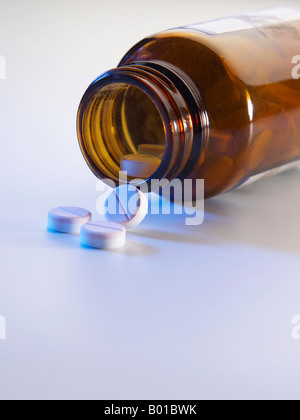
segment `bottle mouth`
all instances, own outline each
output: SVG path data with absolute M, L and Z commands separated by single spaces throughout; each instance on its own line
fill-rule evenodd
M 151 97 L 145 91 L 133 84 L 115 81 L 111 83 L 103 85 L 104 79 L 99 87 L 93 85 L 91 96 L 85 99 L 86 105 L 82 123 L 86 127 L 81 144 L 83 154 L 96 175 L 101 178 L 104 176 L 115 181 L 119 181 L 119 174 L 122 169 L 122 158 L 129 155 L 137 155 L 152 150 L 162 162 L 166 149 L 167 129 L 164 122 L 164 118 Z M 158 168 L 146 175 L 146 179 L 152 177 Z M 131 181 L 134 177 L 129 174 L 127 178 Z
M 144 183 L 149 183 L 153 180 L 172 179 L 183 171 L 189 161 L 191 164 L 191 156 L 198 157 L 194 151 L 200 152 L 202 139 L 195 145 L 195 122 L 182 94 L 166 76 L 156 69 L 147 67 L 141 63 L 137 63 L 112 70 L 99 77 L 87 90 L 81 102 L 78 113 L 77 124 L 79 143 L 83 154 L 90 168 L 99 179 L 114 181 L 117 185 L 120 180 L 120 174 L 123 170 L 122 165 L 126 157 L 146 153 L 156 157 L 155 164 L 140 176 L 128 173 L 127 181 L 137 185 Z M 195 112 L 193 116 L 197 119 Z

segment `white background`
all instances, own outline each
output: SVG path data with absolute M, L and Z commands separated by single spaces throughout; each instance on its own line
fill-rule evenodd
M 248 1 L 154 0 L 148 1 L 44 0 L 0 0 L 0 52 L 7 60 L 7 80 L 0 80 L 0 271 L 0 315 L 5 316 L 7 324 L 7 341 L 0 341 L 0 399 L 55 399 L 62 398 L 137 399 L 300 398 L 300 342 L 292 339 L 292 317 L 300 313 L 300 215 L 299 173 L 295 171 L 229 194 L 207 201 L 205 223 L 199 227 L 185 227 L 183 217 L 148 217 L 142 225 L 129 235 L 127 247 L 117 252 L 96 251 L 80 248 L 77 237 L 52 234 L 46 231 L 47 210 L 58 205 L 78 205 L 96 212 L 96 180 L 82 158 L 77 142 L 75 126 L 78 103 L 89 83 L 101 73 L 115 66 L 130 47 L 145 36 L 161 30 L 227 15 L 245 10 L 277 5 L 298 5 L 298 1 Z

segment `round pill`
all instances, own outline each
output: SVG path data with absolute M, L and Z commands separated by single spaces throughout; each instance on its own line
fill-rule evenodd
M 89 222 L 92 218 L 92 214 L 88 210 L 80 208 L 67 206 L 55 208 L 49 211 L 48 216 L 48 228 L 51 230 L 62 233 L 79 233 L 82 225 Z
M 88 223 L 81 227 L 80 240 L 82 245 L 92 248 L 99 249 L 106 249 L 111 250 L 123 247 L 126 242 L 126 229 L 122 226 L 118 224 L 109 222 L 99 222 L 95 223 Z
M 148 211 L 148 200 L 145 194 L 135 187 L 131 185 L 122 185 L 115 189 L 109 196 L 105 204 L 106 213 L 105 215 L 107 220 L 113 222 L 121 224 L 128 229 L 131 229 L 139 225 L 144 219 Z
M 158 157 L 162 155 L 163 156 L 165 152 L 165 145 L 147 144 L 142 144 L 138 146 L 138 152 L 141 154 L 151 155 L 154 156 L 158 156 Z
M 141 178 L 143 179 L 148 178 L 156 172 L 162 161 L 158 157 L 145 154 L 133 154 L 129 155 L 124 155 L 121 159 L 121 172 L 127 172 L 128 176 L 136 178 Z

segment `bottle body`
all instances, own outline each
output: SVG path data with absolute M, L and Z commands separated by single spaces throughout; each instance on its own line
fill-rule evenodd
M 160 115 L 168 106 L 167 100 L 173 103 L 173 112 L 167 110 L 168 118 L 172 120 L 171 135 L 177 134 L 179 146 L 175 152 L 168 143 L 175 142 L 174 138 L 166 141 L 165 167 L 177 164 L 177 171 L 173 171 L 170 177 L 204 179 L 206 198 L 233 189 L 255 175 L 300 159 L 300 79 L 293 77 L 293 57 L 300 53 L 300 13 L 275 11 L 246 15 L 237 19 L 231 19 L 165 31 L 143 40 L 128 52 L 118 66 L 119 71 L 134 66 L 151 69 L 151 82 L 160 94 L 169 80 L 169 92 L 180 91 L 175 99 L 169 94 L 164 94 L 161 109 L 153 101 Z M 85 142 L 83 125 L 87 123 L 82 116 L 86 111 L 86 99 L 80 106 L 78 130 L 81 146 Z M 162 125 L 158 124 L 159 116 L 151 120 L 153 129 L 167 134 L 168 124 L 165 119 Z M 144 117 L 150 108 L 144 107 Z M 150 135 L 147 129 L 142 136 Z M 157 144 L 162 140 L 154 139 Z M 94 136 L 93 143 L 98 142 Z

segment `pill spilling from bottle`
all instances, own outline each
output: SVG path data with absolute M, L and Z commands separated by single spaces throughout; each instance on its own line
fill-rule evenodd
M 148 201 L 146 195 L 133 186 L 129 185 L 124 185 L 115 189 L 110 195 L 105 203 L 106 211 L 105 217 L 108 221 L 118 223 L 124 226 L 128 229 L 136 228 L 144 219 L 148 211 Z
M 61 233 L 76 234 L 80 233 L 80 244 L 86 247 L 98 249 L 114 250 L 123 247 L 126 242 L 126 230 L 136 227 L 143 221 L 148 211 L 148 200 L 145 194 L 135 187 L 130 185 L 123 185 L 112 191 L 105 203 L 105 221 L 92 221 L 92 214 L 87 210 L 80 208 L 67 206 L 55 208 L 49 211 L 48 216 L 48 230 L 55 231 Z
M 117 179 L 121 168 L 131 177 L 151 180 L 166 179 L 170 181 L 187 179 L 197 184 L 198 180 L 205 180 L 204 195 L 208 198 L 231 191 L 251 178 L 300 159 L 300 77 L 299 56 L 300 8 L 278 7 L 264 10 L 252 11 L 215 20 L 161 31 L 138 42 L 125 53 L 118 66 L 99 75 L 86 91 L 79 106 L 77 124 L 79 141 L 84 158 L 98 179 Z M 192 200 L 197 198 L 196 188 Z

